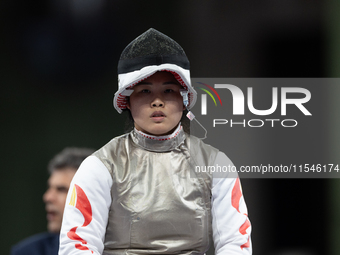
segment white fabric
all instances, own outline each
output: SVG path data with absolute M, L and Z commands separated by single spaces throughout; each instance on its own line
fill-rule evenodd
M 111 199 L 111 194 L 112 178 L 103 163 L 96 156 L 90 156 L 83 162 L 72 181 L 66 202 L 61 233 L 59 255 L 71 255 L 102 254 L 103 250 L 103 244 Z M 232 190 L 237 179 L 235 178 L 214 178 L 212 185 L 212 223 L 214 244 L 217 255 L 224 254 L 232 255 L 239 254 L 252 254 L 251 242 L 249 248 L 245 248 L 241 249 L 240 246 L 246 243 L 250 237 L 251 227 L 247 228 L 247 235 L 242 235 L 239 230 L 242 225 L 247 221 L 247 208 L 242 194 L 239 204 L 240 213 L 232 206 L 231 202 Z M 89 248 L 89 250 L 78 250 L 74 245 L 81 242 L 72 240 L 66 235 L 70 230 L 76 226 L 81 226 L 84 222 L 84 217 L 76 207 L 69 205 L 74 184 L 76 184 L 82 188 L 90 201 L 92 209 L 93 218 L 90 224 L 85 227 L 78 227 L 76 233 L 87 243 L 82 245 Z M 216 159 L 215 165 L 227 165 L 232 164 L 228 157 L 220 151 Z
M 251 226 L 246 229 L 247 235 L 242 235 L 239 230 L 241 226 L 248 220 L 247 214 L 247 209 L 243 195 L 241 197 L 239 203 L 239 212 L 232 206 L 231 202 L 232 190 L 237 179 L 233 173 L 231 176 L 225 176 L 225 178 L 213 178 L 212 193 L 212 219 L 213 237 L 216 255 L 225 254 L 231 255 L 238 254 L 252 254 L 252 249 L 250 236 L 251 230 Z M 232 166 L 233 164 L 229 158 L 224 153 L 220 152 L 217 156 L 215 166 Z M 239 247 L 248 242 L 248 238 L 250 243 L 250 247 L 241 249 Z M 240 189 L 242 191 L 241 186 Z
M 80 254 L 84 255 L 89 254 L 102 254 L 104 247 L 103 243 L 105 235 L 105 231 L 108 219 L 108 212 L 111 202 L 111 193 L 112 179 L 107 169 L 101 161 L 96 156 L 90 156 L 83 162 L 74 177 L 71 183 L 66 202 L 60 238 L 60 245 L 59 254 L 64 255 Z M 69 205 L 74 184 L 76 184 L 81 187 L 87 196 L 91 204 L 92 210 L 92 221 L 87 227 L 81 227 L 84 222 L 84 217 L 76 207 Z M 72 241 L 67 235 L 70 229 L 79 226 L 76 231 L 77 235 L 88 243 L 83 246 L 87 246 L 90 250 L 80 250 L 75 248 L 75 244 L 79 243 L 79 241 Z
M 189 91 L 193 96 L 192 100 L 187 108 L 189 109 L 196 103 L 197 97 L 197 92 L 193 88 L 191 84 L 190 71 L 179 66 L 174 64 L 163 64 L 159 65 L 154 65 L 143 67 L 142 69 L 131 72 L 118 75 L 118 90 L 115 94 L 114 99 L 114 107 L 120 114 L 122 111 L 118 106 L 117 102 L 118 96 L 130 86 L 138 83 L 148 77 L 149 77 L 158 71 L 171 71 L 177 73 L 188 87 Z

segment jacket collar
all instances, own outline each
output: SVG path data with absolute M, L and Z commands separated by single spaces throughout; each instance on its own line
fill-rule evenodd
M 181 125 L 179 123 L 179 125 L 175 131 L 171 134 L 166 136 L 155 136 L 149 135 L 135 129 L 131 131 L 130 135 L 134 143 L 148 151 L 160 152 L 164 152 L 171 151 L 175 149 L 184 143 L 186 136 Z

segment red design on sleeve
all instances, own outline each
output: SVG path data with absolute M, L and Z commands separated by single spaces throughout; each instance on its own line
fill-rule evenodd
M 242 224 L 239 230 L 242 235 L 248 234 L 246 233 L 246 229 L 248 229 L 251 225 L 248 219 L 247 219 L 243 225 Z
M 248 241 L 244 244 L 240 246 L 243 251 L 243 248 L 249 248 L 250 247 L 250 243 L 249 238 L 248 236 Z
M 81 212 L 84 218 L 84 222 L 82 226 L 80 227 L 86 227 L 92 220 L 92 210 L 91 205 L 85 193 L 81 187 L 75 184 L 77 198 L 75 207 Z M 75 248 L 76 248 L 80 250 L 89 250 L 88 246 L 83 246 L 88 243 L 87 242 L 81 238 L 77 233 L 76 235 L 76 229 L 79 227 L 77 226 L 71 229 L 67 234 L 67 236 L 72 240 L 79 241 L 83 244 L 75 244 Z
M 83 227 L 87 226 L 92 220 L 92 210 L 91 205 L 85 193 L 80 186 L 79 186 L 75 184 L 77 195 L 76 207 L 83 215 L 85 220 L 83 225 L 81 226 Z
M 232 205 L 240 214 L 239 207 L 239 203 L 240 199 L 242 196 L 242 194 L 240 188 L 240 182 L 239 178 L 237 178 L 233 188 L 232 190 L 232 194 L 231 199 Z
M 240 181 L 238 177 L 235 182 L 234 186 L 232 190 L 231 199 L 232 206 L 240 213 L 239 206 L 240 200 L 242 196 Z M 246 235 L 247 233 L 246 231 L 251 225 L 248 219 L 248 217 L 245 222 L 240 226 L 239 231 L 242 235 Z M 247 242 L 241 245 L 240 247 L 241 249 L 250 247 L 250 243 L 249 236 Z M 244 214 L 244 215 L 248 216 L 245 214 Z

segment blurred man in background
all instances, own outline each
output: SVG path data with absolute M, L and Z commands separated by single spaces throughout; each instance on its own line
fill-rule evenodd
M 35 235 L 24 240 L 12 247 L 11 255 L 57 255 L 59 248 L 59 234 L 61 227 L 63 214 L 67 193 L 72 179 L 83 160 L 94 152 L 94 150 L 85 148 L 66 148 L 59 153 L 49 162 L 48 169 L 50 176 L 48 180 L 48 187 L 43 196 L 43 200 L 45 203 L 45 207 L 47 214 L 47 226 L 48 232 Z

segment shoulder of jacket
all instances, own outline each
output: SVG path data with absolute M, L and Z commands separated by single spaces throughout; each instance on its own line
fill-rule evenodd
M 192 150 L 192 152 L 194 152 L 200 149 L 202 150 L 209 151 L 212 153 L 217 154 L 219 151 L 220 150 L 216 148 L 208 144 L 207 144 L 200 139 L 195 136 L 189 135 L 187 135 L 187 143 L 190 150 Z
M 105 166 L 108 170 L 111 175 L 112 175 L 113 171 L 113 162 L 117 159 L 117 155 L 123 155 L 127 153 L 125 149 L 123 149 L 127 147 L 123 145 L 128 141 L 129 133 L 115 137 L 106 144 L 98 150 L 92 154 L 94 156 L 98 158 Z
M 125 134 L 115 137 L 112 139 L 107 143 L 99 149 L 93 153 L 94 156 L 98 156 L 98 154 L 100 154 L 104 151 L 111 150 L 120 145 L 120 144 L 125 142 L 129 135 L 129 133 Z

